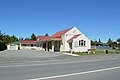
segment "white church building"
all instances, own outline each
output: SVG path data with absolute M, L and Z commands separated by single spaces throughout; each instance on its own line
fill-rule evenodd
M 87 49 L 91 49 L 91 40 L 87 37 L 75 27 L 71 28 L 65 30 L 59 31 L 54 34 L 51 36 L 38 36 L 37 39 L 37 45 L 36 45 L 39 49 L 40 50 L 55 52 L 65 52 L 69 51 L 80 52 L 85 52 L 89 50 Z

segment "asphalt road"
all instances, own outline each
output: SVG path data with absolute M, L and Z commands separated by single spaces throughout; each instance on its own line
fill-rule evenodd
M 80 61 L 76 60 L 58 61 L 49 61 L 36 64 L 30 64 L 12 65 L 13 64 L 5 65 L 0 65 L 0 80 L 120 80 L 120 58 L 111 58 L 107 59 L 98 59 L 94 60 Z

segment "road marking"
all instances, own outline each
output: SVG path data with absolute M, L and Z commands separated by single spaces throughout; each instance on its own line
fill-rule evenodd
M 35 66 L 45 65 L 49 65 L 62 64 L 66 64 L 77 63 L 90 62 L 102 61 L 109 60 L 118 59 L 116 58 L 112 58 L 110 59 L 100 59 L 92 60 L 80 61 L 73 61 L 69 62 L 71 61 L 67 62 L 56 62 L 52 63 L 54 62 L 50 63 L 46 63 L 42 64 L 44 63 L 40 64 L 42 63 L 37 64 L 33 64 L 23 65 L 11 65 L 7 66 L 9 65 L 5 66 L 0 66 L 0 68 L 15 67 L 22 67 Z
M 114 59 L 118 59 L 116 58 L 111 58 Z
M 45 77 L 41 78 L 29 79 L 27 80 L 44 80 L 57 78 L 65 77 L 78 75 L 86 74 L 98 72 L 106 71 L 115 69 L 119 69 L 120 67 L 120 66 L 116 67 L 115 67 L 102 69 L 89 71 L 77 73 L 68 74 L 55 76 Z

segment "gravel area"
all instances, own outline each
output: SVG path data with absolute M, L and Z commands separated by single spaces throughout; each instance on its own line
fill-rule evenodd
M 65 55 L 58 52 L 57 53 L 51 52 L 40 51 L 34 50 L 4 50 L 6 51 L 1 51 L 0 54 L 0 63 L 15 62 L 17 63 L 18 62 L 35 61 L 40 61 L 49 60 L 53 60 L 56 59 L 54 60 L 59 59 L 57 60 L 61 59 L 64 59 L 68 57 L 71 57 L 66 55 Z
M 37 62 L 44 61 L 55 60 L 53 61 L 60 60 L 79 60 L 81 61 L 86 60 L 90 60 L 103 59 L 116 58 L 120 58 L 120 54 L 108 54 L 94 55 L 88 55 L 74 56 L 69 55 L 60 53 L 59 52 L 55 53 L 53 52 L 49 52 L 34 50 L 7 50 L 3 51 L 0 51 L 0 64 L 7 63 L 16 63 L 31 62 Z
M 61 55 L 62 54 L 50 52 L 41 51 L 33 50 L 4 50 L 6 51 L 1 51 L 0 53 L 0 57 L 7 58 L 18 58 L 22 57 L 35 58 L 48 57 L 53 57 Z

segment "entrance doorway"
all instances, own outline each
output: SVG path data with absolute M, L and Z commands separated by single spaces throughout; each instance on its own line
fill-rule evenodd
M 54 44 L 54 51 L 56 52 L 60 52 L 60 41 L 55 41 Z
M 72 48 L 72 43 L 69 43 L 69 46 L 71 50 Z

